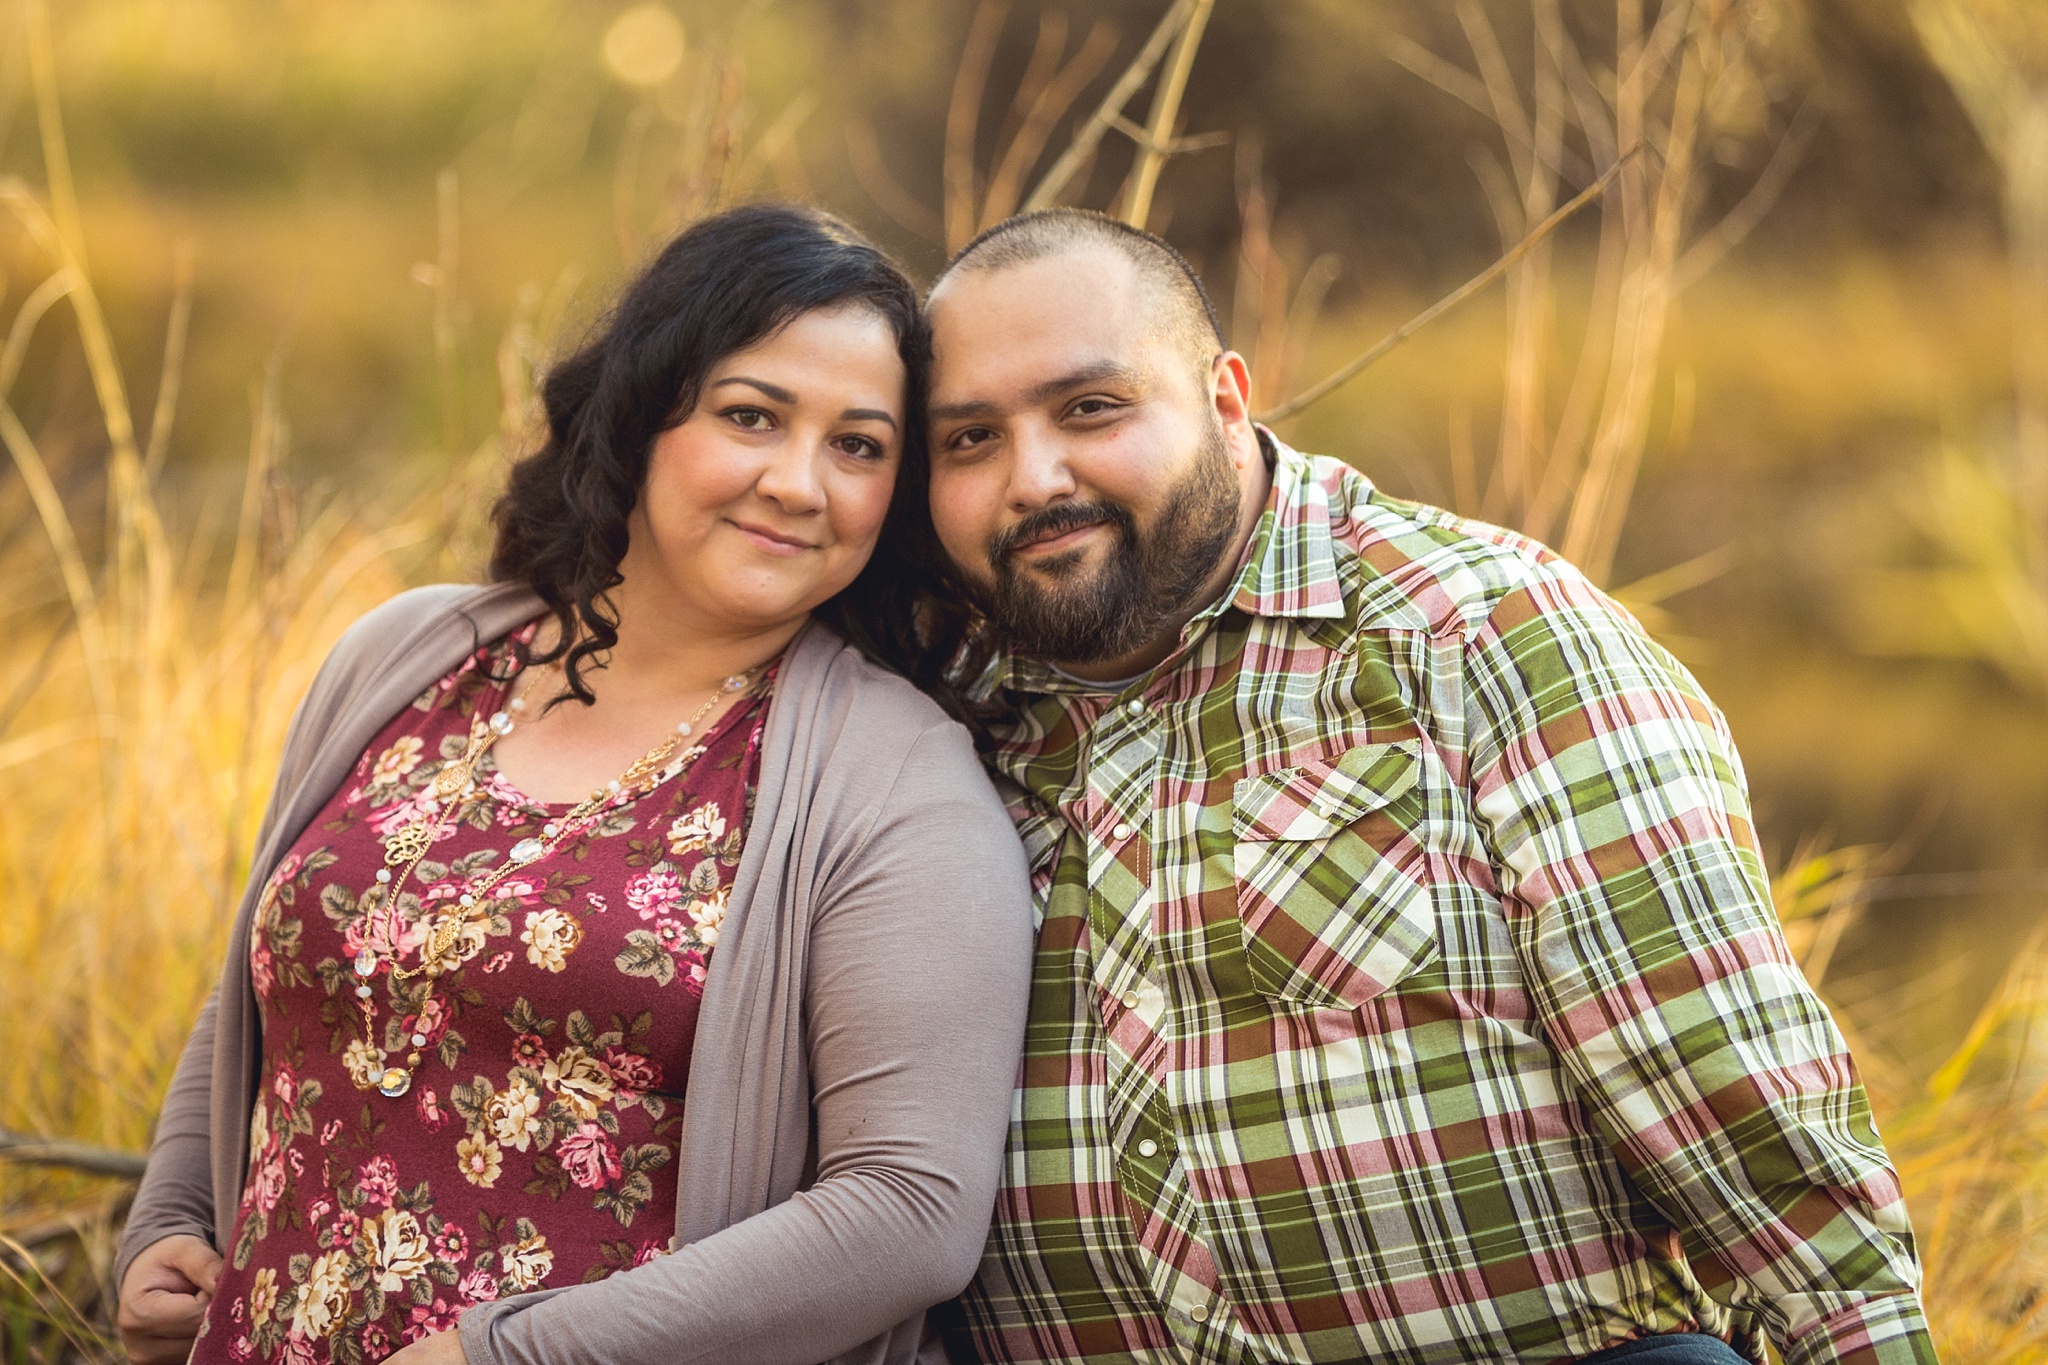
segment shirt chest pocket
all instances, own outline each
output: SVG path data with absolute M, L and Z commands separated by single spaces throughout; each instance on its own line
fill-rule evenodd
M 1269 996 L 1311 1007 L 1349 1009 L 1362 1006 L 1437 955 L 1437 940 L 1426 863 L 1416 829 L 1422 814 L 1420 740 L 1353 747 L 1334 760 L 1311 763 L 1237 781 L 1233 794 L 1234 871 L 1243 944 L 1254 984 Z

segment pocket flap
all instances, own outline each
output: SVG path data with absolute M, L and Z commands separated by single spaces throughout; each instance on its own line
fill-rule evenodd
M 1240 842 L 1320 839 L 1361 819 L 1364 815 L 1400 797 L 1416 783 L 1420 767 L 1420 739 L 1413 739 L 1354 747 L 1332 761 L 1317 761 L 1237 781 L 1233 793 L 1233 835 Z

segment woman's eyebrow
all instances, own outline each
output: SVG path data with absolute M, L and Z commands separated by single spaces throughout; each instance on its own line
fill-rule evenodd
M 898 425 L 892 415 L 884 411 L 872 409 L 851 408 L 842 412 L 842 420 L 869 420 L 882 422 L 895 429 Z
M 761 380 L 743 376 L 733 376 L 718 381 L 711 386 L 714 389 L 735 384 L 743 384 L 754 388 L 775 401 L 793 405 L 798 401 L 795 393 L 780 386 Z

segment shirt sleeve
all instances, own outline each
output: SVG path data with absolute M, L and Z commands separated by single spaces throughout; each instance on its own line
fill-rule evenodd
M 1721 1303 L 1757 1315 L 1788 1365 L 1898 1365 L 1935 1360 L 1918 1295 L 1920 1274 L 1898 1178 L 1882 1146 L 1842 1035 L 1788 953 L 1774 913 L 1740 763 L 1725 723 L 1684 668 L 1616 605 L 1565 565 L 1552 563 L 1500 600 L 1465 645 L 1469 780 L 1500 883 L 1506 916 L 1547 1037 L 1620 1165 L 1671 1224 L 1702 1285 Z

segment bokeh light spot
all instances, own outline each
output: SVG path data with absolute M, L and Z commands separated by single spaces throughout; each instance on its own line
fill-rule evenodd
M 606 66 L 619 81 L 635 88 L 648 88 L 660 84 L 676 71 L 684 55 L 685 38 L 682 24 L 669 9 L 659 3 L 645 3 L 625 10 L 611 25 L 603 38 L 602 51 Z

